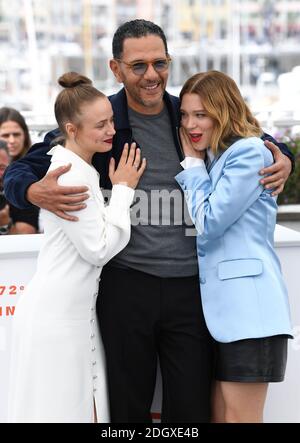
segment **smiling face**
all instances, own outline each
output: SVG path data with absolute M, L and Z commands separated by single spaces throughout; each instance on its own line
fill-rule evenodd
M 214 120 L 208 116 L 206 110 L 205 110 L 199 95 L 195 93 L 187 93 L 183 95 L 181 102 L 181 125 L 186 131 L 195 150 L 202 150 L 207 149 L 210 145 L 214 129 Z
M 17 122 L 13 121 L 6 121 L 1 124 L 0 129 L 0 138 L 6 141 L 10 156 L 13 158 L 18 157 L 22 152 L 24 148 L 25 139 L 25 135 L 23 130 Z
M 66 148 L 69 148 L 80 156 L 85 160 L 90 163 L 95 152 L 103 153 L 111 150 L 112 146 L 113 137 L 115 133 L 112 108 L 109 100 L 105 97 L 95 99 L 91 102 L 85 103 L 80 107 L 79 125 L 70 122 L 66 124 L 67 139 Z
M 111 60 L 110 66 L 118 82 L 123 83 L 125 88 L 129 107 L 140 113 L 147 114 L 158 114 L 163 108 L 163 95 L 166 87 L 168 76 L 168 69 L 162 72 L 156 72 L 153 65 L 149 64 L 146 72 L 142 75 L 136 75 L 128 64 L 140 62 L 151 62 L 159 60 L 165 60 L 167 56 L 164 44 L 162 39 L 155 35 L 146 35 L 148 36 L 137 38 L 127 38 L 124 40 L 121 61 Z

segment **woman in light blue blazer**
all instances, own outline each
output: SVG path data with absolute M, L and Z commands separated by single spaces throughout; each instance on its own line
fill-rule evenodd
M 180 94 L 182 119 L 181 136 L 185 159 L 182 163 L 184 170 L 175 177 L 184 192 L 190 215 L 197 230 L 197 245 L 202 303 L 206 322 L 215 344 L 215 386 L 213 396 L 213 422 L 261 422 L 268 383 L 283 381 L 287 357 L 287 340 L 292 334 L 287 291 L 282 277 L 279 260 L 275 253 L 273 239 L 276 220 L 276 198 L 272 196 L 272 191 L 261 186 L 258 171 L 273 164 L 273 157 L 260 138 L 262 130 L 244 101 L 234 81 L 222 72 L 211 71 L 197 74 L 186 82 Z

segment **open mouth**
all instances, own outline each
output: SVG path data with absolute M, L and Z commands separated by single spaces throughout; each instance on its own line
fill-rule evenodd
M 113 140 L 111 137 L 110 139 L 104 140 L 105 143 L 112 144 Z
M 155 83 L 155 84 L 144 86 L 144 88 L 147 92 L 152 93 L 157 92 L 158 89 L 160 85 L 160 83 Z
M 197 133 L 192 134 L 190 133 L 189 135 L 192 142 L 194 143 L 198 143 L 202 138 L 203 134 L 198 133 L 196 134 Z

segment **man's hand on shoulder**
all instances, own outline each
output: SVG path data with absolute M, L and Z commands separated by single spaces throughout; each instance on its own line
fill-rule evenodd
M 85 192 L 89 189 L 85 186 L 60 186 L 57 182 L 58 177 L 71 169 L 71 165 L 63 166 L 51 171 L 47 174 L 39 181 L 34 183 L 28 187 L 26 197 L 29 202 L 39 207 L 47 210 L 66 220 L 73 221 L 78 221 L 78 217 L 67 214 L 67 212 L 77 211 L 85 208 L 86 206 L 83 202 L 90 196 Z

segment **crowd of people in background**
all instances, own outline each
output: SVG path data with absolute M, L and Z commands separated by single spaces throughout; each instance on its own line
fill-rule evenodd
M 28 209 L 21 209 L 13 205 L 6 200 L 3 190 L 3 177 L 6 169 L 9 164 L 23 157 L 27 152 L 31 145 L 31 141 L 28 127 L 23 116 L 15 109 L 3 106 L 0 110 L 0 235 L 15 234 L 34 234 L 39 232 L 39 209 L 35 205 Z

